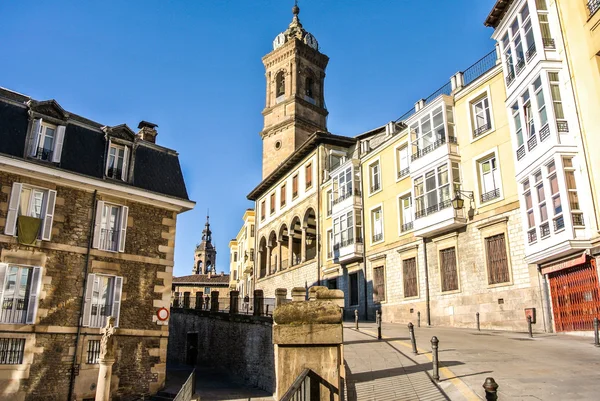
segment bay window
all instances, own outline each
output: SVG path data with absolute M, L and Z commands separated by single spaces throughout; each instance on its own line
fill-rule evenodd
M 548 210 L 542 177 L 541 171 L 539 171 L 534 174 L 534 180 L 535 192 L 537 197 L 539 218 L 540 218 L 540 237 L 543 239 L 549 235 L 550 235 L 550 230 L 548 220 Z
M 578 198 L 577 188 L 575 178 L 575 169 L 573 163 L 573 159 L 570 157 L 565 157 L 562 159 L 563 163 L 564 171 L 566 183 L 568 200 L 571 211 L 571 215 L 572 221 L 574 226 L 583 226 L 585 225 Z
M 340 172 L 334 177 L 333 182 L 334 191 L 336 194 L 335 200 L 334 198 L 333 203 L 334 204 L 338 203 L 346 199 L 352 195 L 352 167 L 350 166 L 344 170 Z
M 354 226 L 353 219 L 354 211 L 349 211 L 334 219 L 333 229 L 334 233 L 334 250 L 354 243 Z
M 440 146 L 446 142 L 446 128 L 444 122 L 444 113 L 443 106 L 440 106 L 410 126 L 412 141 L 412 145 L 413 153 L 411 157 L 412 160 L 416 160 Z
M 514 80 L 516 75 L 520 74 L 527 64 L 536 53 L 535 43 L 529 9 L 526 3 L 514 19 L 501 40 L 501 45 L 504 55 L 506 79 L 506 85 L 510 86 Z
M 415 205 L 416 206 L 415 217 L 417 219 L 451 206 L 450 183 L 448 168 L 448 164 L 444 164 L 427 172 L 422 176 L 415 179 L 414 183 Z M 460 178 L 456 176 L 458 173 L 458 163 L 453 163 L 453 183 L 455 188 L 460 185 Z
M 526 212 L 527 230 L 528 243 L 536 242 L 537 238 L 535 223 L 535 218 L 533 208 L 533 204 L 532 197 L 530 189 L 530 182 L 527 178 L 522 184 L 524 193 L 524 197 Z
M 559 81 L 558 72 L 548 72 L 548 77 L 550 85 L 551 98 L 552 98 L 554 114 L 556 119 L 558 132 L 568 132 L 568 125 L 565 116 L 562 103 L 562 99 L 560 91 L 560 85 Z

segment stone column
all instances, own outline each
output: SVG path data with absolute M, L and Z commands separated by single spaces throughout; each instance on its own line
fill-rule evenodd
M 306 260 L 306 248 L 307 232 L 307 228 L 305 227 L 302 228 L 301 256 L 301 262 L 305 262 Z
M 238 311 L 239 291 L 230 291 L 230 308 L 229 310 L 230 314 L 236 314 L 239 312 Z
M 264 304 L 264 294 L 262 290 L 254 290 L 254 303 L 253 307 L 254 307 L 253 315 L 256 316 L 260 316 L 263 314 Z
M 284 303 L 287 296 L 287 289 L 283 288 L 277 288 L 275 291 L 276 303 L 276 308 Z
M 295 264 L 293 258 L 293 236 L 291 232 L 291 230 L 288 239 L 288 267 L 290 267 L 294 265 Z
M 252 272 L 259 278 L 261 278 L 261 270 L 262 258 L 264 257 L 263 252 L 263 250 L 259 249 L 257 252 L 257 264 L 255 264 L 254 268 L 256 271 Z
M 217 291 L 212 291 L 210 294 L 211 299 L 209 300 L 211 301 L 210 310 L 212 312 L 218 312 L 219 308 L 219 304 L 218 300 L 219 292 Z
M 292 302 L 280 306 L 274 313 L 273 338 L 275 357 L 276 386 L 275 399 L 279 400 L 302 371 L 307 368 L 311 370 L 309 393 L 317 399 L 324 401 L 339 401 L 343 392 L 344 366 L 342 312 L 336 303 L 317 299 L 309 302 Z
M 99 331 L 103 335 L 100 344 L 99 369 L 97 387 L 95 401 L 108 401 L 111 399 L 110 392 L 112 373 L 112 367 L 115 361 L 114 350 L 115 346 L 114 341 L 114 336 L 117 330 L 114 326 L 115 318 L 111 316 L 107 319 L 106 326 Z
M 281 263 L 282 257 L 282 245 L 283 241 L 282 240 L 278 240 L 277 243 L 278 248 L 277 253 L 278 257 L 277 258 L 276 270 L 277 272 L 281 271 L 282 261 Z
M 266 275 L 271 275 L 271 246 L 267 245 L 266 265 Z

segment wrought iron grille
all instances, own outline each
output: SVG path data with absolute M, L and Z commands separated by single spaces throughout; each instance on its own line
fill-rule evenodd
M 18 297 L 5 297 L 2 302 L 2 308 L 0 316 L 0 323 L 11 323 L 22 324 L 26 322 L 27 308 L 28 303 L 26 298 Z
M 398 173 L 398 178 L 402 178 L 408 175 L 410 171 L 410 168 L 406 167 L 408 168 L 401 169 Z
M 554 49 L 556 48 L 555 41 L 553 38 L 543 38 L 543 42 L 544 48 L 549 49 Z
M 506 79 L 506 85 L 509 86 L 514 82 L 515 78 L 515 73 L 512 71 L 510 71 L 507 75 L 505 81 Z
M 565 228 L 564 219 L 562 215 L 553 220 L 553 224 L 554 230 L 555 232 L 561 230 Z
M 440 137 L 432 144 L 427 146 L 422 149 L 418 149 L 415 153 L 411 155 L 411 160 L 413 161 L 425 155 L 438 148 L 446 143 L 446 138 L 444 137 Z
M 402 261 L 403 273 L 403 281 L 404 297 L 413 297 L 418 296 L 417 278 L 416 263 L 416 258 L 411 258 Z
M 404 232 L 408 231 L 413 229 L 413 222 L 407 222 L 401 226 L 401 231 Z
M 450 81 L 434 92 L 425 99 L 425 104 L 428 104 L 439 96 L 444 95 L 450 95 L 452 90 Z
M 86 363 L 89 364 L 97 364 L 99 359 L 100 353 L 100 340 L 89 340 L 88 342 L 87 353 Z
M 539 133 L 540 137 L 540 141 L 543 141 L 550 136 L 550 129 L 548 123 L 541 128 Z
M 441 278 L 442 292 L 458 290 L 458 282 L 456 260 L 456 255 L 455 248 L 454 247 L 441 250 L 439 254 L 441 259 Z
M 576 226 L 584 226 L 583 214 L 581 213 L 572 213 L 572 217 L 573 225 Z
M 51 149 L 47 149 L 43 147 L 39 147 L 37 150 L 35 157 L 36 158 L 40 160 L 47 161 L 51 161 L 52 159 L 53 152 Z
M 0 364 L 20 364 L 23 362 L 23 358 L 25 343 L 25 339 L 19 338 L 0 338 Z
M 476 138 L 491 129 L 491 124 L 488 122 L 474 130 L 474 132 L 473 137 Z
M 550 231 L 549 224 L 550 223 L 546 222 L 540 225 L 540 234 L 541 238 L 543 238 L 549 235 L 550 235 Z
M 594 15 L 600 8 L 600 0 L 588 0 L 587 5 L 587 9 L 588 7 L 590 17 Z
M 463 75 L 463 81 L 465 86 L 468 85 L 491 69 L 496 66 L 497 58 L 496 50 L 492 50 L 492 51 L 479 60 L 468 68 L 464 70 Z
M 525 147 L 526 146 L 522 145 L 517 149 L 516 155 L 517 153 L 517 160 L 519 160 L 525 156 Z
M 525 61 L 523 59 L 519 59 L 515 67 L 516 73 L 517 74 L 518 74 L 524 69 L 525 65 Z
M 489 201 L 500 197 L 500 189 L 498 188 L 491 191 L 485 193 L 481 195 L 481 203 L 487 202 Z
M 536 241 L 537 239 L 537 235 L 535 229 L 528 231 L 527 235 L 528 239 L 528 243 L 532 243 Z
M 382 240 L 383 239 L 383 235 L 384 234 L 381 233 L 373 235 L 372 242 L 377 242 Z
M 371 186 L 370 191 L 372 193 L 379 190 L 381 187 L 381 186 L 380 182 L 377 182 L 375 183 Z
M 568 125 L 567 121 L 557 121 L 557 126 L 558 132 L 569 132 Z
M 506 251 L 505 238 L 504 234 L 499 234 L 485 239 L 488 274 L 488 278 L 489 284 L 496 284 L 508 282 L 510 281 L 507 255 Z
M 527 61 L 531 61 L 530 60 L 536 53 L 536 48 L 535 43 L 532 43 L 532 44 L 528 49 L 525 54 L 526 58 Z
M 415 213 L 415 219 L 417 219 L 442 210 L 451 206 L 451 200 L 446 200 L 436 204 L 428 207 L 424 209 L 420 210 Z

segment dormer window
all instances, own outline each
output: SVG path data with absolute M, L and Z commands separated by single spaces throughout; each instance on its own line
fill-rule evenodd
M 109 143 L 109 148 L 106 169 L 106 176 L 109 178 L 125 181 L 127 181 L 128 164 L 129 152 L 129 147 L 120 145 L 113 143 Z
M 285 71 L 281 71 L 277 74 L 276 79 L 276 95 L 277 101 L 284 100 L 282 99 L 285 95 Z
M 29 152 L 29 156 L 36 159 L 49 162 L 60 163 L 63 142 L 64 140 L 65 126 L 58 126 L 50 124 L 40 119 L 35 119 L 32 128 Z

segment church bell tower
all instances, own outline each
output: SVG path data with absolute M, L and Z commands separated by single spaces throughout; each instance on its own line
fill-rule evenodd
M 324 87 L 325 71 L 329 58 L 320 52 L 318 43 L 314 36 L 303 28 L 298 17 L 300 10 L 296 4 L 292 9 L 293 18 L 287 30 L 279 34 L 273 42 L 273 50 L 262 59 L 266 72 L 266 106 L 262 113 L 264 117 L 264 127 L 261 133 L 263 144 L 263 180 L 271 173 L 291 154 L 297 149 L 316 131 L 327 131 L 326 124 L 327 111 L 324 100 Z
M 202 233 L 202 239 L 201 243 L 197 245 L 195 252 L 194 261 L 193 274 L 207 274 L 210 272 L 215 273 L 216 259 L 216 249 L 212 243 L 212 233 L 210 229 L 209 217 L 207 216 L 205 227 Z

